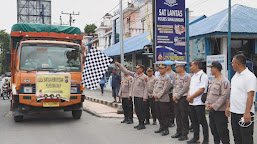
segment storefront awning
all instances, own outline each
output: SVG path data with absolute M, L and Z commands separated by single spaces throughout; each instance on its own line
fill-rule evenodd
M 126 54 L 135 53 L 143 50 L 145 45 L 148 45 L 152 42 L 147 37 L 149 36 L 149 32 L 148 32 L 132 37 L 128 38 L 124 40 L 124 54 Z M 119 56 L 120 54 L 120 42 L 119 42 L 103 51 L 106 55 L 111 56 Z

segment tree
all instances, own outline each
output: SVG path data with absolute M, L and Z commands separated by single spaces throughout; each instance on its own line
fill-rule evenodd
M 9 34 L 4 31 L 6 30 L 0 30 L 0 50 L 1 48 L 0 55 L 0 74 L 4 74 L 6 72 L 10 72 L 11 62 L 10 63 L 10 58 L 6 57 L 8 56 L 7 53 L 10 53 L 9 44 L 10 35 Z
M 96 27 L 97 28 L 95 24 L 88 24 L 90 25 L 87 24 L 84 29 L 84 32 L 89 35 L 95 32 Z

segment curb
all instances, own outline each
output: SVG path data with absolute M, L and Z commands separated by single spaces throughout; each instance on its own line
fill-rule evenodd
M 86 96 L 85 95 L 85 99 L 90 101 L 102 104 L 112 107 L 120 109 L 122 108 L 122 104 L 120 103 L 114 103 L 104 100 L 90 97 Z
M 101 118 L 111 118 L 122 119 L 124 118 L 118 117 L 104 116 L 103 116 L 92 111 L 86 108 L 83 108 L 84 111 L 94 116 Z

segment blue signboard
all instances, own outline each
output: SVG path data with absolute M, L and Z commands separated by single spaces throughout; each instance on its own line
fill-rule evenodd
M 156 0 L 156 11 L 155 20 L 156 22 L 155 27 L 155 31 L 156 55 L 156 63 L 159 64 L 164 62 L 162 61 L 171 60 L 171 61 L 178 60 L 186 60 L 185 51 L 186 40 L 185 35 L 185 0 Z

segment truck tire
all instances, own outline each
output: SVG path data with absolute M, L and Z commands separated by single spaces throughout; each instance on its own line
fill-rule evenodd
M 82 114 L 82 110 L 73 110 L 72 113 L 73 118 L 76 119 L 80 119 L 80 118 Z
M 14 120 L 15 122 L 19 122 L 23 121 L 23 116 L 14 116 Z

